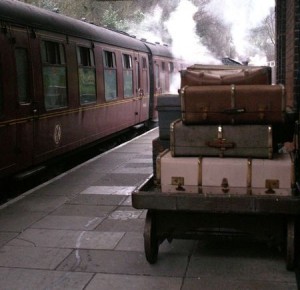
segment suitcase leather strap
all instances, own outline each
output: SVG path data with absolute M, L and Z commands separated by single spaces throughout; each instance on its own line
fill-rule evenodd
M 235 143 L 233 142 L 228 141 L 224 138 L 223 137 L 223 130 L 222 126 L 218 126 L 217 139 L 215 139 L 211 141 L 206 142 L 206 145 L 209 147 L 216 148 L 220 150 L 220 157 L 223 157 L 224 153 L 225 150 L 230 149 L 235 147 Z
M 245 108 L 236 108 L 235 96 L 236 94 L 236 88 L 234 84 L 232 84 L 231 87 L 231 108 L 230 108 L 223 110 L 224 115 L 225 114 L 234 115 L 244 113 L 246 112 Z
M 214 139 L 216 140 L 206 142 L 206 145 L 209 147 L 217 148 L 221 150 L 222 151 L 224 151 L 228 149 L 236 147 L 234 142 L 225 141 L 227 140 L 223 138 L 224 139 Z M 220 153 L 223 154 L 223 152 Z

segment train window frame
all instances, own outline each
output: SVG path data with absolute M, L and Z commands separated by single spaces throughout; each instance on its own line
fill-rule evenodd
M 63 44 L 59 42 L 50 40 L 42 40 L 42 58 L 43 64 L 47 63 L 52 65 L 56 64 L 59 65 L 66 64 L 65 51 Z
M 67 94 L 68 90 L 67 83 L 67 73 L 65 52 L 65 48 L 63 43 L 57 41 L 42 39 L 41 42 L 41 49 L 42 63 L 43 77 L 44 99 L 44 104 L 46 111 L 66 108 L 68 105 Z
M 129 98 L 134 96 L 133 91 L 134 91 L 133 82 L 133 68 L 132 55 L 124 53 L 122 54 L 123 70 L 123 92 L 124 98 Z
M 77 57 L 78 71 L 79 87 L 80 105 L 84 105 L 96 103 L 97 97 L 96 80 L 96 76 L 95 59 L 93 49 L 89 47 L 81 46 L 77 46 Z
M 147 64 L 147 60 L 146 57 L 142 57 L 142 69 L 146 70 L 148 68 Z
M 113 51 L 107 50 L 103 50 L 103 54 L 104 72 L 104 84 L 105 100 L 108 101 L 113 101 L 117 99 L 118 97 L 117 76 L 116 55 L 117 54 Z
M 160 81 L 161 83 L 160 76 L 160 67 L 158 63 L 155 63 L 154 68 L 154 78 L 156 89 L 155 87 L 156 92 L 159 92 L 160 88 Z
M 104 50 L 104 67 L 107 68 L 112 68 L 110 69 L 116 68 L 116 56 L 115 52 L 107 50 Z
M 169 71 L 171 74 L 175 72 L 175 67 L 173 62 L 170 62 L 168 63 Z
M 15 47 L 14 53 L 15 53 L 16 70 L 17 86 L 18 103 L 22 105 L 31 103 L 30 102 L 30 96 L 29 87 L 30 83 L 28 69 L 29 71 L 29 58 L 28 51 L 26 48 L 20 47 Z
M 149 88 L 148 77 L 149 77 L 148 72 L 148 65 L 146 57 L 142 57 L 142 79 L 145 81 L 144 86 L 144 91 L 147 92 L 148 92 Z

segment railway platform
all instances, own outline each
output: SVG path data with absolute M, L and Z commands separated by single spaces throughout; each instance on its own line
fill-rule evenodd
M 146 214 L 146 210 L 133 209 L 131 202 L 131 194 L 134 189 L 145 181 L 152 173 L 152 140 L 158 136 L 157 128 L 131 141 L 100 155 L 7 203 L 0 207 L 0 290 L 39 289 L 132 290 L 189 290 L 208 289 L 291 290 L 298 289 L 295 272 L 286 271 L 284 251 L 265 243 L 253 240 L 241 240 L 237 238 L 221 237 L 210 239 L 165 241 L 161 246 L 157 263 L 150 265 L 145 258 L 143 234 Z

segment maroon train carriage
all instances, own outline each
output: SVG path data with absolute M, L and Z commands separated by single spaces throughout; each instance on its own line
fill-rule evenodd
M 152 114 L 148 110 L 153 109 L 154 93 L 160 87 L 162 92 L 168 91 L 171 72 L 166 68 L 178 66 L 167 47 L 142 41 L 121 33 L 76 20 L 14 0 L 1 0 L 0 5 L 0 19 L 1 23 L 0 42 L 0 177 L 25 169 L 67 152 L 96 141 L 133 126 L 147 122 Z M 152 76 L 154 66 L 156 75 Z
M 152 71 L 154 72 L 150 76 L 150 82 L 154 84 L 150 88 L 150 96 L 153 96 L 153 103 L 151 100 L 150 105 L 154 107 L 150 109 L 151 114 L 153 112 L 152 119 L 157 120 L 159 119 L 158 114 L 158 97 L 165 94 L 172 92 L 177 93 L 178 88 L 172 84 L 180 84 L 180 71 L 185 68 L 186 64 L 182 61 L 179 60 L 173 61 L 166 60 L 166 57 L 172 60 L 172 54 L 168 46 L 164 45 L 160 45 L 149 43 L 147 43 L 147 47 L 151 50 L 150 58 L 150 62 L 153 66 Z

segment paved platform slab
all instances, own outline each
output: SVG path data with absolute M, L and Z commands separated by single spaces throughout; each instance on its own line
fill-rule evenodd
M 152 140 L 158 136 L 158 130 L 156 129 L 140 137 L 109 152 L 98 156 L 45 184 L 27 193 L 21 198 L 0 207 L 0 290 L 68 289 L 73 290 L 113 290 L 117 289 L 132 290 L 192 290 L 196 289 L 237 290 L 291 290 L 298 289 L 295 273 L 286 271 L 283 252 L 266 244 L 252 241 L 247 242 L 233 239 L 172 240 L 172 244 L 165 240 L 160 246 L 158 262 L 152 266 L 145 260 L 143 234 L 146 211 L 134 209 L 131 204 L 131 192 L 152 173 Z

